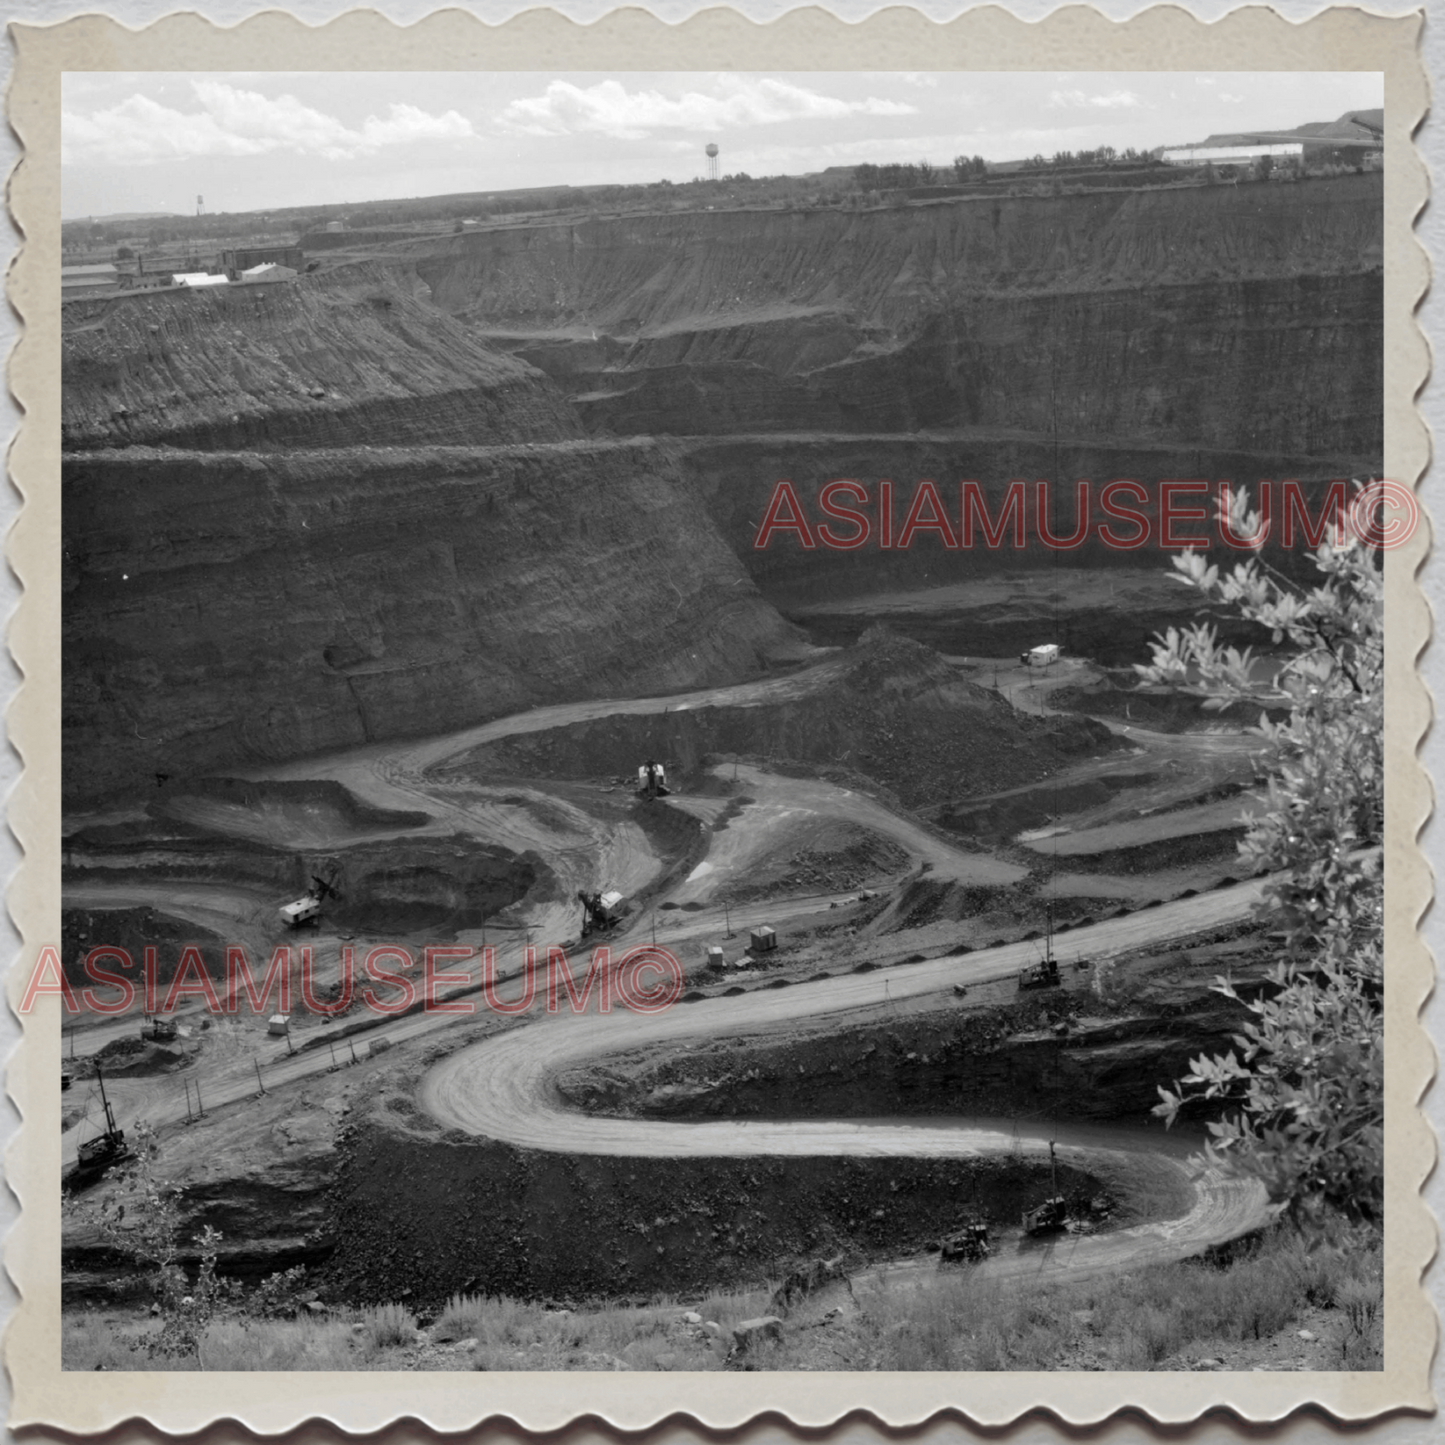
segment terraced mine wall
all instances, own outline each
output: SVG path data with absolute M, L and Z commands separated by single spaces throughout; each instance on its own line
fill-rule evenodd
M 479 325 L 566 385 L 590 425 L 612 431 L 698 435 L 779 431 L 901 432 L 930 427 L 994 427 L 1218 450 L 1323 456 L 1378 455 L 1381 445 L 1381 176 L 1358 175 L 1286 184 L 1198 186 L 1053 197 L 978 198 L 891 210 L 742 211 L 639 217 L 470 234 L 445 241 L 415 263 L 437 306 Z
M 559 1080 L 564 1097 L 575 1107 L 618 1116 L 659 1119 L 1016 1116 L 1024 1100 L 1035 1117 L 1134 1123 L 1148 1119 L 1161 1086 L 1184 1076 L 1193 1057 L 1228 1053 L 1247 1011 L 1207 992 L 1202 984 L 1158 988 L 1124 1008 L 1107 1008 L 1067 992 L 1034 1001 L 899 1019 L 885 1027 L 873 1025 L 781 1042 L 767 1038 L 725 1042 L 682 1054 L 579 1069 Z
M 1087 478 L 1097 492 L 1112 479 L 1139 481 L 1153 535 L 1145 553 L 1107 546 L 1094 532 L 1067 560 L 1092 567 L 1158 566 L 1158 486 L 1164 480 L 1297 483 L 1313 516 L 1332 480 L 1377 475 L 1382 465 L 1382 177 L 1370 173 L 1286 184 L 1198 185 L 1053 197 L 986 197 L 874 211 L 742 211 L 609 219 L 457 236 L 423 251 L 415 267 L 436 303 L 549 374 L 594 432 L 685 437 L 687 472 L 718 528 L 769 599 L 787 613 L 796 603 L 931 585 L 1053 563 L 1028 519 L 1026 549 L 952 548 L 927 533 L 910 548 L 806 548 L 785 534 L 761 552 L 753 544 L 777 482 L 791 481 L 817 524 L 816 492 L 833 479 L 857 479 L 876 515 L 879 482 L 892 481 L 899 529 L 918 481 L 935 480 L 956 520 L 959 481 L 978 481 L 993 516 L 1012 481 L 1063 480 L 1052 514 L 1055 533 L 1072 531 L 1075 482 Z M 1084 623 L 1076 643 L 1085 650 L 1109 636 L 1108 617 Z M 1308 571 L 1298 548 L 1271 558 L 1297 574 Z
M 615 693 L 622 677 L 638 693 L 718 684 L 763 669 L 772 650 L 793 646 L 793 632 L 764 601 L 678 480 L 676 457 L 666 446 L 640 441 L 467 448 L 301 449 L 261 453 L 136 447 L 70 454 L 64 471 L 64 785 L 72 797 L 149 781 L 152 771 L 199 771 L 223 762 L 281 758 L 388 738 L 431 734 L 559 698 Z
M 948 550 L 927 537 L 907 553 L 751 544 L 776 481 L 893 480 L 906 497 L 918 480 L 978 479 L 992 505 L 1013 477 L 1135 477 L 1153 494 L 1160 479 L 1298 477 L 1307 485 L 1379 470 L 1381 453 L 1381 177 L 1361 174 L 1307 182 L 965 199 L 873 211 L 726 211 L 632 217 L 471 233 L 273 285 L 154 292 L 67 304 L 64 317 L 64 792 L 72 800 L 147 783 L 152 772 L 190 772 L 453 728 L 545 701 L 736 682 L 800 651 L 801 634 L 779 614 L 802 601 L 1054 565 L 1047 550 Z M 1111 633 L 1104 614 L 1070 641 L 1082 650 Z M 1098 555 L 1075 559 L 1159 567 L 1158 555 Z
M 411 279 L 380 267 L 356 266 L 325 280 L 308 276 L 295 283 L 159 289 L 117 299 L 69 303 L 63 314 L 63 447 L 69 451 L 151 444 L 207 449 L 321 447 L 410 442 L 488 444 L 573 438 L 584 434 L 570 405 L 532 366 L 484 346 L 465 328 L 416 297 Z

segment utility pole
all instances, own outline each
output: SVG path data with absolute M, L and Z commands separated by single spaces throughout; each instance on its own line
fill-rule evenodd
M 253 1056 L 253 1067 L 254 1065 L 258 1084 L 259 1094 L 264 1095 L 266 1092 L 259 1067 L 259 1062 Z

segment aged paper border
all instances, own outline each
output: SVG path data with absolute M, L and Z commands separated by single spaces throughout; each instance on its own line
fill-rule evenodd
M 1077 5 L 1030 25 L 992 6 L 940 25 L 902 7 L 850 25 L 819 9 L 794 11 L 766 26 L 719 8 L 672 27 L 639 10 L 616 11 L 585 27 L 551 11 L 531 11 L 495 27 L 454 9 L 402 28 L 373 12 L 352 12 L 316 29 L 276 11 L 223 30 L 197 14 L 175 15 L 137 32 L 95 15 L 48 27 L 11 26 L 18 55 L 9 116 L 25 150 L 9 194 L 24 242 L 8 290 L 26 330 L 11 360 L 10 385 L 26 415 L 10 464 L 24 504 L 6 550 L 25 591 L 8 639 L 25 681 L 8 717 L 26 771 L 11 801 L 10 823 L 26 855 L 7 901 L 26 945 L 8 980 L 12 1007 L 40 943 L 59 938 L 59 78 L 62 70 L 729 69 L 859 70 L 1154 69 L 1382 70 L 1386 77 L 1385 259 L 1385 475 L 1415 486 L 1429 458 L 1429 438 L 1413 402 L 1428 373 L 1428 349 L 1412 314 L 1428 283 L 1428 263 L 1410 228 L 1427 197 L 1426 171 L 1410 140 L 1428 102 L 1418 45 L 1423 16 L 1387 17 L 1339 8 L 1298 24 L 1257 6 L 1205 25 L 1178 8 L 1159 6 L 1121 24 Z M 1433 1053 L 1418 1018 L 1434 973 L 1416 926 L 1431 897 L 1431 874 L 1415 842 L 1431 808 L 1430 784 L 1415 755 L 1431 710 L 1414 665 L 1430 634 L 1429 611 L 1414 579 L 1430 545 L 1427 527 L 1387 558 L 1386 749 L 1387 1162 L 1385 1371 L 1369 1374 L 717 1374 L 519 1375 L 62 1373 L 59 1366 L 59 1096 L 52 1084 L 60 1058 L 59 1001 L 50 998 L 29 1017 L 6 1083 L 26 1123 L 7 1155 L 8 1179 L 21 1201 L 22 1217 L 6 1244 L 5 1263 L 23 1298 L 4 1340 L 14 1393 L 10 1423 L 94 1433 L 136 1418 L 178 1433 L 227 1417 L 266 1434 L 318 1419 L 358 1432 L 408 1418 L 448 1431 L 501 1417 L 543 1431 L 589 1416 L 632 1430 L 681 1414 L 715 1428 L 735 1427 L 768 1410 L 806 1428 L 827 1425 L 859 1410 L 892 1427 L 922 1422 L 943 1412 L 994 1428 L 1041 1409 L 1072 1425 L 1094 1424 L 1129 1406 L 1161 1423 L 1187 1422 L 1221 1406 L 1247 1421 L 1277 1421 L 1310 1404 L 1345 1422 L 1434 1407 L 1427 1379 L 1437 1326 L 1419 1280 L 1435 1249 L 1434 1224 L 1418 1193 L 1434 1161 L 1434 1138 L 1416 1105 L 1433 1072 Z

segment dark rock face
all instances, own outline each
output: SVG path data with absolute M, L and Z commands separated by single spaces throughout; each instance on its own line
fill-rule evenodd
M 896 481 L 902 510 L 917 480 L 976 478 L 994 500 L 1013 477 L 1138 478 L 1153 495 L 1161 478 L 1326 480 L 1378 471 L 1381 464 L 1381 177 L 1367 174 L 1304 182 L 960 201 L 879 211 L 726 212 L 633 217 L 463 235 L 283 284 L 68 303 L 64 319 L 64 789 L 72 800 L 126 785 L 154 771 L 191 771 L 463 726 L 543 701 L 737 682 L 799 642 L 775 606 L 1053 563 L 1048 552 L 947 551 L 929 537 L 907 552 L 752 547 L 773 484 L 788 477 L 808 496 L 833 477 Z M 1157 554 L 1101 554 L 1096 546 L 1075 560 L 1159 567 Z M 617 442 L 607 432 L 686 436 L 676 443 Z M 1108 615 L 1071 641 L 1110 634 Z
M 369 1124 L 342 1133 L 344 1159 L 328 1201 L 336 1249 L 321 1279 L 327 1296 L 365 1303 L 403 1298 L 414 1307 L 439 1307 L 455 1292 L 470 1292 L 565 1300 L 689 1291 L 778 1277 L 794 1264 L 821 1254 L 884 1259 L 927 1246 L 957 1224 L 963 1201 L 976 1199 L 992 1221 L 1012 1223 L 1040 1195 L 1047 1172 L 1031 1161 L 833 1158 L 676 1159 L 595 1157 L 525 1151 L 484 1140 L 428 1141 Z M 1060 1167 L 1059 1176 L 1069 1194 L 1096 1192 L 1101 1181 L 1084 1171 Z
M 922 427 L 997 427 L 1114 439 L 1314 456 L 1378 454 L 1381 446 L 1382 323 L 1381 176 L 1359 175 L 1293 184 L 1195 187 L 1057 197 L 988 198 L 898 211 L 734 212 L 632 218 L 458 237 L 416 262 L 439 307 L 477 323 L 567 387 L 589 426 L 618 433 L 723 434 L 775 431 L 905 432 Z
M 558 1080 L 562 1094 L 572 1106 L 630 1118 L 818 1118 L 912 1116 L 1038 1117 L 1138 1123 L 1158 1101 L 1158 1087 L 1183 1076 L 1192 1057 L 1228 1053 L 1246 1010 L 1187 980 L 1143 989 L 1127 1008 L 1102 1008 L 1087 994 L 1069 989 L 964 1011 L 956 1017 L 922 1015 L 888 1028 L 867 1027 L 779 1042 L 721 1042 L 680 1055 L 630 1058 L 625 1071 L 614 1061 L 573 1071 Z M 1250 969 L 1249 986 L 1258 987 L 1260 967 Z
M 140 296 L 66 306 L 63 335 L 63 446 L 68 450 L 153 443 L 198 448 L 279 448 L 420 442 L 483 444 L 580 436 L 575 413 L 541 374 L 524 362 L 492 351 L 415 295 L 405 277 L 377 268 L 356 266 L 326 281 L 308 277 L 298 283 L 152 291 Z
M 615 692 L 621 676 L 638 692 L 675 690 L 733 680 L 761 669 L 770 650 L 792 645 L 792 631 L 760 597 L 678 478 L 676 457 L 655 443 L 575 443 L 543 447 L 355 449 L 257 453 L 138 448 L 70 455 L 65 469 L 64 784 L 68 796 L 95 794 L 162 770 L 197 770 L 224 761 L 282 758 L 385 738 L 431 734 L 548 701 Z

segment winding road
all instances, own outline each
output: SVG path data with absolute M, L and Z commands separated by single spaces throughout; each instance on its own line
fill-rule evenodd
M 547 1015 L 537 1010 L 524 1026 L 459 1049 L 423 1075 L 420 1107 L 447 1127 L 525 1148 L 596 1155 L 663 1157 L 811 1156 L 968 1157 L 1021 1152 L 1045 1157 L 1046 1135 L 976 1120 L 677 1123 L 586 1115 L 566 1107 L 554 1083 L 559 1073 L 627 1050 L 783 1030 L 933 995 L 945 1001 L 955 986 L 998 981 L 1037 961 L 1037 944 L 1022 942 L 902 967 L 705 999 L 651 1015 L 629 1012 Z M 830 659 L 786 678 L 665 698 L 599 701 L 548 707 L 433 739 L 377 745 L 248 770 L 251 779 L 334 779 L 377 808 L 424 812 L 431 821 L 414 832 L 465 833 L 519 852 L 532 849 L 546 856 L 566 896 L 528 909 L 525 924 L 543 944 L 576 932 L 571 890 L 603 878 L 632 895 L 658 877 L 663 866 L 640 827 L 599 818 L 553 792 L 520 784 L 494 787 L 431 771 L 474 747 L 502 737 L 611 715 L 659 712 L 725 702 L 738 706 L 774 702 L 825 686 L 840 663 Z M 1150 1128 L 1092 1129 L 1073 1127 L 1054 1131 L 1063 1158 L 1117 1182 L 1147 1218 L 1106 1234 L 1067 1237 L 996 1254 L 986 1268 L 1001 1275 L 1053 1268 L 1088 1271 L 1180 1258 L 1255 1228 L 1270 1216 L 1262 1188 L 1226 1177 L 1193 1155 L 1194 1142 Z M 817 779 L 790 778 L 741 764 L 738 778 L 755 797 L 720 833 L 712 829 L 725 800 L 702 796 L 672 800 L 708 830 L 707 858 L 667 894 L 679 910 L 661 918 L 660 944 L 693 947 L 721 936 L 725 915 L 716 895 L 814 819 L 845 820 L 891 838 L 938 879 L 997 886 L 1023 877 L 1024 869 L 985 853 L 958 847 L 867 796 Z M 1078 958 L 1098 959 L 1245 919 L 1261 896 L 1262 879 L 1085 927 L 1057 937 L 1055 952 L 1066 967 Z M 256 927 L 271 906 L 241 890 L 171 883 L 117 882 L 66 887 L 67 906 L 121 907 L 143 902 L 225 932 Z M 174 1080 L 116 1080 L 113 1091 L 122 1123 L 143 1113 L 157 1126 L 185 1118 L 191 1103 Z M 250 1051 L 207 1076 L 207 1109 L 242 1103 L 257 1091 Z M 268 1090 L 312 1077 L 331 1067 L 329 1050 L 261 1060 Z M 453 1024 L 451 1017 L 420 1014 L 383 1025 L 358 1046 L 365 1055 L 372 1041 L 421 1039 Z M 781 899 L 767 905 L 773 922 L 787 924 L 842 900 L 823 897 Z M 499 951 L 504 977 L 520 962 L 521 927 Z M 212 807 L 213 823 L 225 832 L 233 810 Z M 98 1030 L 98 1040 L 135 1023 L 117 1022 Z M 239 818 L 235 830 L 254 837 L 254 820 Z M 72 1128 L 62 1144 L 69 1156 L 80 1131 Z
M 733 1157 L 754 1155 L 896 1157 L 973 1157 L 1022 1151 L 1046 1157 L 1047 1137 L 960 1120 L 901 1124 L 850 1120 L 662 1122 L 585 1114 L 565 1106 L 554 1082 L 561 1072 L 626 1050 L 756 1033 L 846 1012 L 870 1009 L 1008 976 L 1036 956 L 1033 944 L 1016 944 L 959 957 L 946 957 L 903 968 L 706 1000 L 650 1016 L 626 1012 L 556 1015 L 459 1051 L 434 1066 L 422 1079 L 417 1102 L 445 1126 L 525 1148 L 595 1155 L 646 1157 Z M 1260 1226 L 1271 1216 L 1262 1186 L 1231 1178 L 1192 1155 L 1193 1144 L 1142 1126 L 1134 1129 L 1061 1129 L 1055 1133 L 1064 1159 L 1122 1180 L 1132 1192 L 1158 1197 L 1170 1182 L 1191 1201 L 1185 1211 L 1098 1236 L 1071 1236 L 1044 1255 L 1034 1246 L 993 1258 L 988 1268 L 995 1273 L 1034 1271 L 1046 1257 L 1053 1267 L 1085 1271 L 1182 1258 Z M 1055 943 L 1063 965 L 1248 916 L 1264 885 L 1259 880 L 1220 894 L 1198 897 L 1072 932 Z

